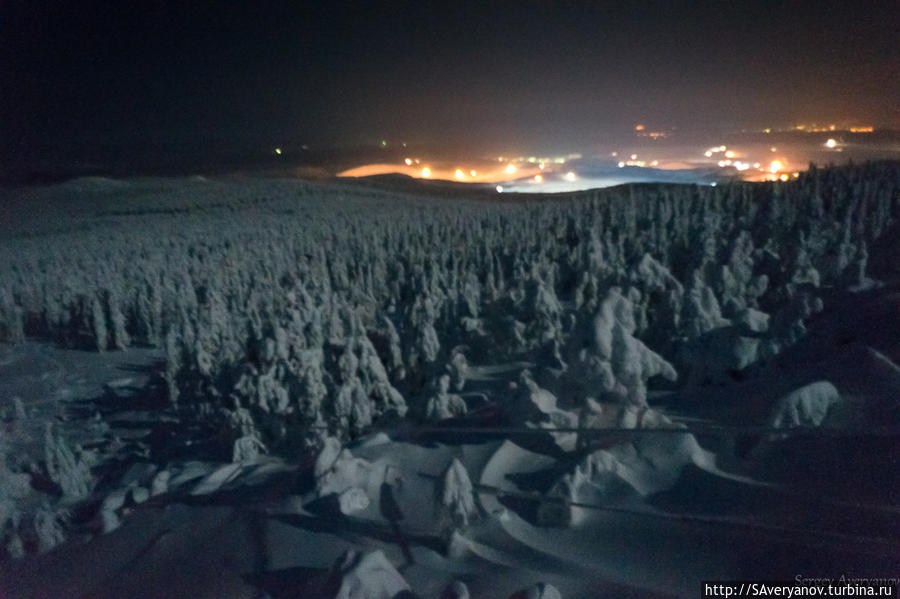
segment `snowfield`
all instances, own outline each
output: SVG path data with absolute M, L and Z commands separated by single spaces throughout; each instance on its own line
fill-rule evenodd
M 415 191 L 415 187 L 262 178 L 85 180 L 0 191 L 0 597 L 21 597 L 320 597 L 330 599 L 696 597 L 701 580 L 792 579 L 796 576 L 896 577 L 900 551 L 900 163 L 871 163 L 808 171 L 790 182 L 718 185 L 641 184 L 552 196 Z

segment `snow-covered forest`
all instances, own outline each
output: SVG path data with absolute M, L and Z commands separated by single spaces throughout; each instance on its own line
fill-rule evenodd
M 184 491 L 190 459 L 232 470 L 196 470 L 208 486 L 194 494 L 216 493 L 249 462 L 315 470 L 305 497 L 320 505 L 331 496 L 343 517 L 385 511 L 383 487 L 432 486 L 419 499 L 449 557 L 511 510 L 539 531 L 598 526 L 581 504 L 635 505 L 663 495 L 676 504 L 687 466 L 742 484 L 789 484 L 788 470 L 771 469 L 802 431 L 895 427 L 900 423 L 897 288 L 900 272 L 900 164 L 874 163 L 808 171 L 787 183 L 734 183 L 716 186 L 637 184 L 560 196 L 422 195 L 344 184 L 265 179 L 79 180 L 54 186 L 8 191 L 0 239 L 0 340 L 10 352 L 29 343 L 111 355 L 149 348 L 157 358 L 148 381 L 153 409 L 165 417 L 165 431 L 125 444 L 96 416 L 91 435 L 43 415 L 22 398 L 0 397 L 5 433 L 0 439 L 0 523 L 6 560 L 49 551 L 75 537 L 81 541 L 118 530 L 137 505 Z M 384 553 L 349 554 L 330 570 L 335 597 L 392 597 L 409 588 L 424 596 L 469 597 L 464 572 L 427 590 L 407 583 Z M 395 443 L 500 443 L 493 460 L 437 450 L 432 479 L 422 482 L 404 458 L 356 457 L 379 434 Z M 492 587 L 480 572 L 473 589 L 501 588 L 502 596 L 566 597 L 566 583 L 533 580 L 534 588 Z M 880 487 L 856 503 L 879 503 L 877 538 L 896 524 L 897 497 Z M 147 466 L 126 485 L 103 463 L 125 459 Z M 549 499 L 524 513 L 502 497 L 535 492 Z M 535 471 L 535 455 L 546 462 L 543 483 L 515 484 L 516 473 Z M 757 434 L 724 441 L 717 433 L 728 427 L 758 427 Z M 668 429 L 657 434 L 628 434 L 642 429 Z M 353 583 L 371 590 L 362 596 L 350 590 Z M 404 525 L 384 515 L 400 534 Z M 647 587 L 662 592 L 665 580 Z

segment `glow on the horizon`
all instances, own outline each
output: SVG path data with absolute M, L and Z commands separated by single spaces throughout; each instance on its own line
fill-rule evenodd
M 425 178 L 429 178 L 431 175 L 431 169 L 428 167 L 424 167 L 421 171 L 421 175 Z
M 568 181 L 573 182 L 576 180 L 576 176 L 574 172 L 570 171 L 571 172 L 566 173 L 565 178 Z
M 462 179 L 466 176 L 465 175 L 461 169 L 456 169 L 454 176 L 458 179 Z
M 510 164 L 505 168 L 505 172 L 509 174 L 513 174 L 517 171 L 516 167 L 512 164 Z

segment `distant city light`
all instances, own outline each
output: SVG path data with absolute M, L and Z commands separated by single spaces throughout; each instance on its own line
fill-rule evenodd
M 789 177 L 787 174 L 783 174 L 779 177 L 781 181 L 786 181 L 790 178 Z
M 703 154 L 707 157 L 712 157 L 712 151 L 708 150 Z
M 570 171 L 565 176 L 566 180 L 572 182 L 576 180 L 576 176 L 574 172 Z
M 470 172 L 470 176 L 475 177 L 477 174 L 478 173 L 474 170 L 471 170 Z
M 726 165 L 726 161 L 722 160 L 719 160 L 717 164 L 718 164 L 719 167 L 725 167 Z
M 612 157 L 616 157 L 618 156 L 618 152 L 614 151 L 610 153 Z
M 455 177 L 458 179 L 463 179 L 465 175 L 461 169 L 457 169 L 455 172 Z
M 650 164 L 655 167 L 658 166 L 659 162 L 658 160 L 652 160 Z
M 502 185 L 498 185 L 496 186 L 496 190 L 498 193 L 502 193 L 504 189 Z
M 431 176 L 431 169 L 428 167 L 424 167 L 421 172 L 422 177 L 427 178 Z
M 543 179 L 541 175 L 535 175 L 534 180 L 537 183 L 542 183 Z
M 516 167 L 512 164 L 510 164 L 506 167 L 505 172 L 509 174 L 513 174 L 517 171 Z
M 381 146 L 383 147 L 387 147 L 387 145 L 388 145 L 386 140 L 381 140 Z
M 727 151 L 726 150 L 725 155 L 727 158 L 733 158 L 735 155 L 736 154 L 732 151 Z
M 630 157 L 631 160 L 636 160 L 637 158 L 637 154 L 631 154 Z
M 645 129 L 644 125 L 640 124 L 639 124 L 635 126 L 635 130 L 638 131 L 642 131 Z
M 620 168 L 624 168 L 625 166 L 625 162 L 623 161 L 619 161 L 617 164 L 618 167 Z
M 281 155 L 282 153 L 282 152 L 281 148 L 275 148 L 274 152 L 276 153 L 274 154 Z
M 769 169 L 771 173 L 776 173 L 783 169 L 784 166 L 782 162 L 778 160 L 775 160 L 770 163 Z
M 406 157 L 404 161 L 407 166 L 411 166 L 413 163 L 412 159 Z
M 771 152 L 775 152 L 777 151 L 777 147 L 773 146 L 769 148 Z
M 834 138 L 829 138 L 825 143 L 825 147 L 832 149 L 836 147 L 837 146 L 837 142 Z

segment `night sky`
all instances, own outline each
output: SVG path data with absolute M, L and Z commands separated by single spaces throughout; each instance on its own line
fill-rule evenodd
M 236 146 L 280 140 L 323 145 L 366 143 L 381 139 L 488 147 L 528 143 L 574 146 L 597 137 L 625 132 L 637 122 L 670 128 L 781 126 L 796 121 L 855 119 L 880 126 L 900 124 L 900 2 L 873 0 L 842 2 L 589 2 L 585 1 L 461 2 L 284 2 L 88 2 L 0 1 L 0 140 L 5 154 L 26 154 L 37 146 L 79 151 L 79 147 L 213 143 Z

